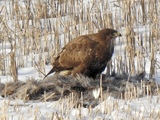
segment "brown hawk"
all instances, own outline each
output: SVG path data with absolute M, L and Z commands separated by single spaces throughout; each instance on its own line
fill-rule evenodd
M 97 33 L 85 35 L 80 36 L 74 39 L 67 44 L 62 48 L 62 50 L 55 59 L 54 64 L 53 62 L 53 67 L 50 71 L 44 78 L 48 76 L 50 74 L 54 72 L 63 75 L 71 75 L 82 74 L 89 77 L 95 78 L 97 74 L 100 74 L 105 68 L 107 63 L 111 58 L 113 54 L 114 50 L 114 40 L 119 36 L 121 36 L 121 34 L 117 31 L 113 29 L 106 28 L 101 30 Z

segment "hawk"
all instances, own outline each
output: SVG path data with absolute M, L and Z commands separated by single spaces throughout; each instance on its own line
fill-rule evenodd
M 86 76 L 90 77 L 94 79 L 96 78 L 97 74 L 99 74 L 104 71 L 105 68 L 108 61 L 112 59 L 111 58 L 114 52 L 114 40 L 119 36 L 121 36 L 121 34 L 117 31 L 113 29 L 107 28 L 101 30 L 96 33 L 84 35 L 82 35 L 74 39 L 64 46 L 59 54 L 58 54 L 53 63 L 53 67 L 49 72 L 44 78 L 45 78 L 50 74 L 54 72 L 59 74 L 62 75 L 71 75 L 76 76 L 76 74 L 82 74 Z

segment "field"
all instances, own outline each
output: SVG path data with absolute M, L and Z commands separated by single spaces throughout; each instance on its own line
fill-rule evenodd
M 65 0 L 34 0 L 23 1 L 9 0 L 1 0 L 0 3 L 0 82 L 1 80 L 0 89 L 0 119 L 32 119 L 36 120 L 55 119 L 96 119 L 94 120 L 103 119 L 115 120 L 124 119 L 139 119 L 143 120 L 150 119 L 160 119 L 160 92 L 159 88 L 160 80 L 160 17 L 160 2 L 157 0 Z M 80 98 L 75 95 L 71 90 L 67 96 L 57 97 L 61 99 L 55 99 L 56 92 L 48 93 L 45 90 L 41 99 L 35 97 L 35 90 L 39 89 L 39 85 L 50 87 L 48 84 L 52 85 L 52 80 L 60 82 L 65 85 L 72 84 L 77 84 L 76 82 L 72 83 L 70 79 L 74 81 L 74 78 L 53 77 L 53 73 L 45 82 L 43 79 L 44 75 L 52 68 L 51 64 L 56 56 L 64 45 L 77 36 L 96 32 L 103 28 L 113 28 L 122 33 L 122 37 L 115 40 L 115 51 L 111 61 L 108 64 L 106 70 L 102 73 L 108 76 L 106 80 L 99 78 L 95 81 L 80 76 L 77 80 L 82 84 L 85 79 L 87 85 L 82 85 L 84 87 L 88 90 L 86 93 L 80 92 Z M 120 85 L 122 85 L 125 79 L 125 89 L 123 95 L 117 91 L 121 89 L 121 86 L 111 86 L 116 92 L 115 97 L 112 91 L 107 91 L 108 86 L 104 82 L 115 84 L 114 80 L 120 78 Z M 25 93 L 26 89 L 30 89 L 30 93 L 34 93 L 34 99 L 25 95 L 26 96 L 15 97 L 21 93 Z M 84 106 L 83 102 L 88 102 L 88 107 Z M 95 87 L 90 90 L 90 85 Z M 90 105 L 93 100 L 95 105 Z M 60 87 L 54 83 L 54 87 Z M 90 101 L 86 101 L 86 97 L 90 99 Z M 16 95 L 9 96 L 15 92 Z M 92 99 L 89 98 L 93 92 Z M 113 73 L 115 76 L 110 77 Z M 67 84 L 64 79 L 68 80 Z

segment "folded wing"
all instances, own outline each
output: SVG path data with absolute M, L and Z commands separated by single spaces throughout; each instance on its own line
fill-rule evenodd
M 69 69 L 73 69 L 73 68 L 78 66 L 83 63 L 87 62 L 88 60 L 92 60 L 93 57 L 94 59 L 94 52 L 95 52 L 94 50 L 97 44 L 98 44 L 97 42 L 90 39 L 89 37 L 85 36 L 81 36 L 75 39 L 65 46 L 59 54 L 57 58 L 56 57 L 54 64 L 53 62 L 53 66 L 55 70 L 55 71 L 59 71 Z

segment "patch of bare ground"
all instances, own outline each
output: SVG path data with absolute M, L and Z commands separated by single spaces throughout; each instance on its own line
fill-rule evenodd
M 100 77 L 103 79 L 98 79 L 94 80 L 80 75 L 76 77 L 68 76 L 64 76 L 54 75 L 43 80 L 38 81 L 34 79 L 27 80 L 26 82 L 22 82 L 20 81 L 16 82 L 12 82 L 4 84 L 1 83 L 0 86 L 1 96 L 6 97 L 10 99 L 21 99 L 25 101 L 31 100 L 50 101 L 55 101 L 69 96 L 72 94 L 78 106 L 78 104 L 80 104 L 84 106 L 96 106 L 100 101 L 108 96 L 112 96 L 116 98 L 123 99 L 130 99 L 139 98 L 145 96 L 149 96 L 160 94 L 159 87 L 154 80 L 151 80 L 144 78 L 144 73 L 140 74 L 135 76 L 129 76 L 125 74 L 121 75 L 113 74 L 110 76 L 106 76 L 104 75 Z M 102 92 L 98 92 L 99 89 Z

